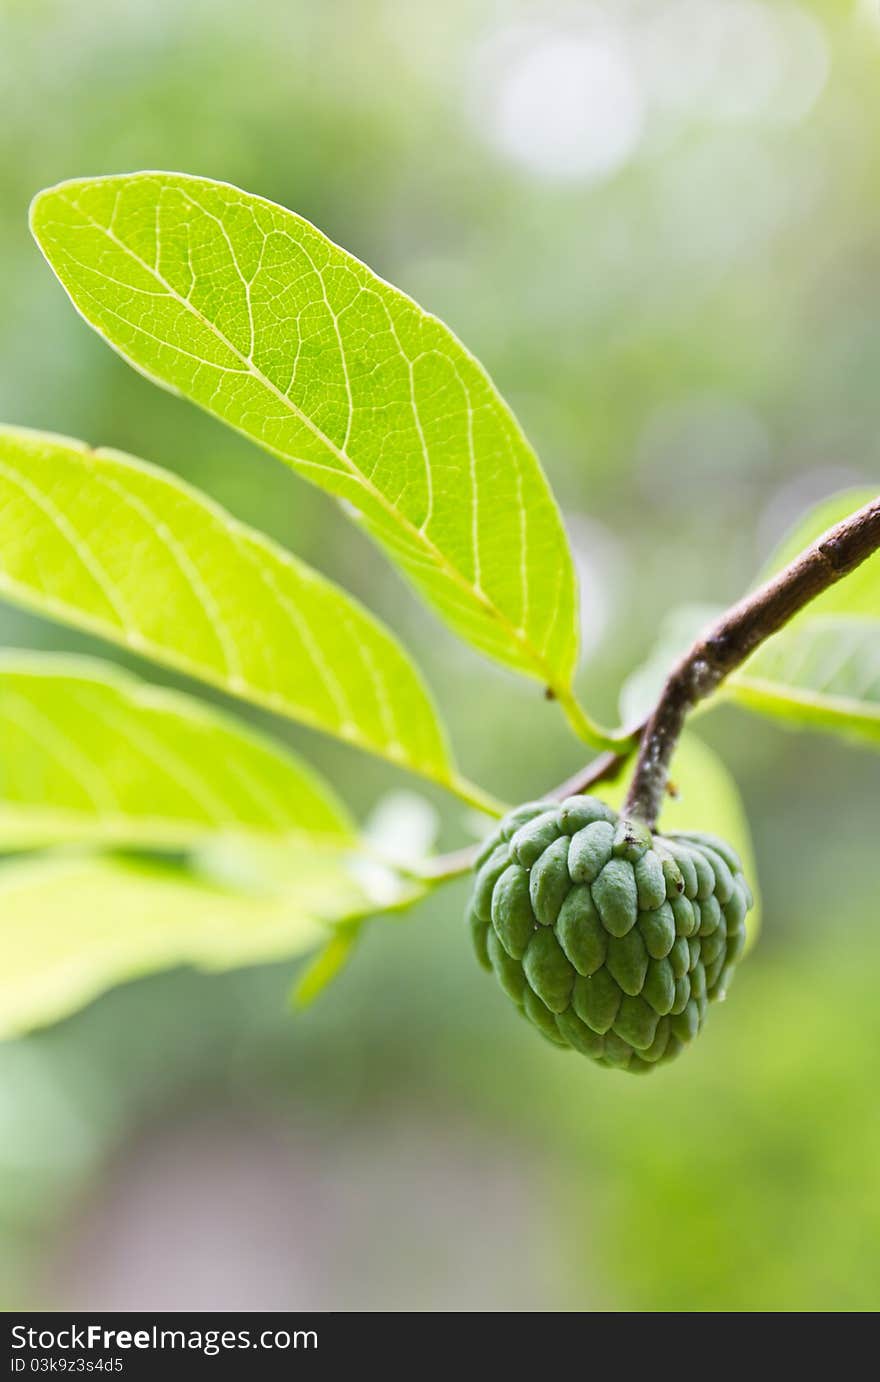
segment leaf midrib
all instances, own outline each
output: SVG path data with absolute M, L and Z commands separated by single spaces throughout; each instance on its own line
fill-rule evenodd
M 746 691 L 751 690 L 778 700 L 786 700 L 817 709 L 832 709 L 859 719 L 880 721 L 880 704 L 870 701 L 859 701 L 850 697 L 792 686 L 788 683 L 768 679 L 735 675 L 729 682 L 733 695 L 739 687 Z

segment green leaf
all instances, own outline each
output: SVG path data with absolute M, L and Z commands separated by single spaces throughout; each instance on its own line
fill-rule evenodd
M 768 641 L 731 680 L 726 693 L 747 708 L 781 720 L 793 727 L 832 733 L 864 745 L 880 748 L 880 619 L 838 614 L 797 622 Z
M 221 970 L 299 955 L 324 944 L 332 933 L 327 926 L 381 910 L 389 900 L 371 895 L 344 854 L 317 856 L 305 850 L 299 856 L 283 888 L 246 892 L 212 886 L 179 870 L 114 858 L 50 856 L 0 865 L 0 943 L 4 959 L 0 971 L 0 1037 L 7 1037 L 62 1018 L 112 986 L 141 975 L 186 963 L 206 970 Z M 401 884 L 395 906 L 415 899 L 420 893 Z
M 849 575 L 814 600 L 779 633 L 766 642 L 728 682 L 722 693 L 744 706 L 796 728 L 827 732 L 870 747 L 880 748 L 880 552 L 876 553 Z M 769 576 L 783 568 L 832 526 L 876 497 L 876 490 L 850 490 L 822 502 L 797 525 L 772 558 L 765 575 Z
M 559 514 L 538 461 L 485 372 L 446 327 L 293 212 L 228 185 L 172 173 L 141 173 L 67 182 L 39 194 L 32 206 L 31 227 L 41 249 L 82 316 L 143 374 L 194 401 L 290 464 L 296 471 L 354 507 L 365 527 L 458 635 L 498 661 L 549 684 L 575 721 L 569 688 L 577 654 L 576 595 L 572 562 Z
M 307 965 L 294 986 L 290 996 L 291 1006 L 299 1012 L 310 1006 L 338 976 L 352 957 L 360 932 L 360 924 L 338 928 L 336 932 Z
M 750 938 L 754 938 L 759 924 L 760 910 L 753 846 L 746 812 L 735 781 L 723 762 L 701 739 L 691 732 L 686 732 L 679 742 L 671 767 L 670 782 L 676 796 L 667 796 L 658 824 L 661 830 L 669 832 L 701 831 L 716 834 L 729 842 L 739 855 L 756 901 L 748 920 Z M 620 780 L 610 784 L 603 783 L 595 789 L 598 796 L 619 810 L 626 795 L 631 774 L 627 774 Z
M 21 849 L 67 841 L 160 848 L 187 848 L 218 835 L 253 833 L 284 845 L 293 836 L 329 843 L 352 842 L 355 834 L 350 818 L 329 787 L 295 757 L 231 718 L 188 696 L 153 687 L 106 664 L 68 656 L 10 652 L 0 656 L 0 850 Z
M 448 786 L 457 782 L 442 730 L 422 679 L 391 634 L 347 594 L 257 532 L 242 525 L 200 493 L 160 469 L 116 452 L 97 451 L 65 438 L 8 428 L 0 430 L 0 594 L 39 612 L 90 631 L 168 666 L 185 672 L 242 699 L 317 728 Z

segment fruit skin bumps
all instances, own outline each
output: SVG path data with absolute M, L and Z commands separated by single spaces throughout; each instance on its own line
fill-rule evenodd
M 527 803 L 505 816 L 479 853 L 468 915 L 477 955 L 522 1013 L 553 1043 L 574 1048 L 603 1065 L 643 1073 L 675 1057 L 702 1028 L 710 1000 L 723 998 L 745 941 L 745 918 L 754 901 L 736 853 L 717 836 L 696 834 L 655 835 L 645 824 L 619 815 L 593 796 L 574 796 L 564 800 Z

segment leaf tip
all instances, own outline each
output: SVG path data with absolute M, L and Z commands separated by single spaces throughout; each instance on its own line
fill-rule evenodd
M 31 233 L 37 244 L 41 246 L 39 231 L 39 214 L 49 196 L 57 189 L 51 187 L 40 189 L 31 199 L 28 208 L 28 225 Z

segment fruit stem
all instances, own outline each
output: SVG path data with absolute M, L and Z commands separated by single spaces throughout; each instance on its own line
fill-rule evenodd
M 708 631 L 701 635 L 673 669 L 644 728 L 634 774 L 624 808 L 625 813 L 654 827 L 666 792 L 670 764 L 688 713 L 709 695 L 767 639 L 785 626 L 801 609 L 855 569 L 880 548 L 880 496 L 826 532 L 787 567 L 726 612 Z
M 637 737 L 630 736 L 621 752 L 609 751 L 598 756 L 576 775 L 545 794 L 547 798 L 560 800 L 567 796 L 580 794 L 599 781 L 615 778 L 625 765 L 635 748 Z M 411 873 L 418 881 L 434 885 L 453 880 L 471 871 L 481 846 L 480 842 L 446 854 L 436 856 Z

